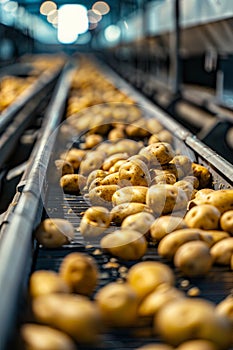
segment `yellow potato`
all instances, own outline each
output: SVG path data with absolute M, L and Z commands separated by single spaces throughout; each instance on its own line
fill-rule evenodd
M 85 155 L 86 151 L 75 148 L 71 148 L 69 151 L 65 152 L 63 152 L 60 156 L 61 159 L 68 161 L 72 165 L 75 170 L 79 169 L 80 164 Z
M 209 247 L 213 246 L 214 244 L 226 238 L 230 237 L 229 233 L 223 231 L 217 230 L 206 230 L 208 231 L 201 230 L 200 233 L 201 239 L 209 245 Z
M 179 179 L 184 177 L 192 172 L 192 162 L 188 156 L 182 155 L 176 155 L 170 162 L 170 163 L 175 165 L 177 169 Z
M 203 204 L 194 207 L 188 211 L 185 217 L 185 221 L 188 227 L 193 228 L 199 228 L 205 230 L 213 229 L 211 230 L 217 229 L 219 225 L 219 221 L 221 214 L 219 210 L 214 206 L 209 204 Z
M 25 350 L 48 350 L 46 349 L 53 350 L 75 350 L 76 346 L 72 339 L 65 333 L 50 327 L 43 325 L 28 323 L 25 324 L 20 327 L 20 334 L 23 341 L 24 347 Z
M 128 229 L 120 229 L 122 230 L 117 230 L 112 233 L 108 234 L 102 238 L 100 244 L 102 249 L 119 258 L 125 260 L 137 260 L 141 258 L 145 253 L 147 249 L 147 243 L 145 238 L 140 232 Z
M 65 160 L 59 159 L 57 160 L 55 160 L 55 165 L 59 175 L 62 176 L 68 174 L 72 174 L 74 173 L 74 169 L 71 163 Z
M 109 131 L 108 135 L 108 139 L 114 141 L 121 139 L 123 139 L 125 137 L 125 133 L 123 129 L 119 128 L 116 127 Z
M 119 186 L 115 185 L 101 185 L 92 189 L 89 193 L 89 198 L 92 205 L 101 206 L 103 206 L 109 208 L 112 206 L 112 197 L 115 192 L 119 189 Z
M 220 225 L 222 229 L 223 230 L 229 232 L 232 236 L 233 234 L 233 210 L 228 210 L 230 211 L 227 211 L 221 216 L 220 221 Z
M 157 287 L 154 291 L 149 294 L 144 298 L 139 306 L 138 312 L 140 316 L 153 316 L 164 306 L 169 302 L 175 300 L 179 298 L 183 298 L 185 295 L 184 293 L 180 291 L 176 288 L 172 286 L 164 284 L 162 284 Z
M 39 243 L 40 244 L 47 248 L 55 248 L 60 247 L 65 244 L 69 244 L 70 240 L 74 238 L 74 228 L 72 224 L 68 221 L 64 219 L 56 218 L 48 218 L 46 219 L 40 223 L 35 232 L 35 237 Z
M 150 178 L 149 171 L 146 165 L 143 161 L 134 159 L 134 160 L 124 162 L 120 167 L 119 170 L 119 178 L 122 185 L 127 186 L 148 186 L 150 183 Z
M 123 139 L 112 145 L 108 148 L 108 154 L 109 156 L 113 154 L 120 153 L 128 153 L 130 157 L 136 154 L 137 154 L 142 147 L 144 145 L 140 142 L 137 142 L 133 140 L 127 139 Z
M 71 292 L 69 287 L 61 277 L 60 275 L 53 271 L 47 270 L 38 270 L 34 272 L 33 272 L 31 276 L 30 275 L 29 287 L 29 291 L 31 296 L 34 297 L 41 295 L 53 293 L 67 293 Z
M 218 348 L 213 342 L 208 340 L 199 339 L 197 340 L 193 340 L 187 341 L 183 343 L 175 349 L 178 350 L 218 350 Z
M 175 349 L 171 346 L 166 344 L 156 343 L 150 343 L 148 344 L 136 349 L 137 350 L 173 350 Z
M 134 325 L 137 319 L 138 298 L 136 294 L 132 288 L 126 283 L 122 284 L 116 283 L 113 282 L 105 286 L 98 291 L 95 297 L 95 299 L 99 308 L 104 321 L 108 326 L 121 327 L 128 327 Z
M 114 154 L 110 156 L 104 161 L 102 165 L 102 169 L 105 171 L 109 171 L 109 169 L 113 166 L 114 166 L 115 163 L 121 160 L 125 160 L 129 157 L 128 153 L 118 153 Z
M 97 285 L 99 273 L 98 272 L 98 268 L 93 258 L 83 253 L 73 252 L 66 255 L 61 264 L 59 270 L 59 274 L 69 287 L 75 293 L 86 295 L 91 295 Z
M 213 191 L 207 195 L 204 201 L 205 204 L 210 204 L 216 207 L 222 214 L 227 211 L 232 209 L 233 205 L 233 189 L 226 189 L 224 190 Z
M 102 179 L 109 174 L 107 173 L 109 172 L 99 169 L 95 169 L 97 170 L 94 170 L 88 175 L 86 185 L 88 189 L 89 187 L 93 181 L 97 178 L 101 178 Z
M 66 174 L 60 178 L 60 185 L 65 193 L 78 193 L 83 190 L 86 184 L 86 179 L 83 175 L 77 174 Z
M 210 302 L 203 299 L 195 298 L 192 299 L 188 298 L 180 298 L 180 299 L 172 301 L 159 310 L 155 317 L 154 328 L 164 340 L 173 345 L 176 346 L 186 341 L 190 340 L 201 339 L 211 341 L 220 349 L 226 349 L 230 346 L 231 331 L 229 323 L 227 319 L 220 316 L 215 312 L 215 305 Z
M 155 215 L 159 215 L 171 213 L 172 211 L 185 210 L 187 206 L 188 200 L 185 191 L 173 185 L 164 184 L 162 185 L 154 185 L 149 188 L 147 193 L 146 202 L 151 209 Z
M 205 188 L 209 186 L 211 182 L 211 175 L 209 171 L 206 167 L 199 164 L 193 163 L 192 164 L 192 172 L 194 176 L 198 178 L 199 182 L 200 189 L 201 188 Z
M 86 135 L 85 139 L 85 143 L 81 145 L 82 147 L 82 149 L 89 149 L 93 148 L 103 141 L 103 137 L 101 135 L 97 134 L 88 134 L 90 135 Z
M 138 263 L 129 269 L 128 273 L 127 280 L 130 285 L 135 291 L 141 300 L 142 299 L 156 289 L 159 285 L 163 284 L 174 285 L 175 277 L 173 272 L 170 267 L 162 263 L 155 261 L 147 261 Z
M 126 160 L 121 160 L 117 161 L 109 170 L 110 175 L 112 173 L 119 172 L 119 169 L 121 165 L 125 163 Z
M 123 203 L 116 206 L 111 210 L 112 220 L 114 222 L 118 225 L 121 225 L 122 221 L 127 217 L 134 214 L 144 212 L 151 212 L 151 211 L 148 206 L 142 203 L 136 203 L 132 202 L 130 203 Z
M 190 181 L 180 180 L 182 181 L 178 181 L 173 185 L 184 190 L 187 196 L 187 197 L 189 200 L 193 198 L 196 192 L 195 191 L 193 186 Z
M 114 206 L 124 203 L 136 202 L 137 203 L 144 203 L 145 205 L 146 200 L 146 196 L 148 188 L 144 186 L 128 186 L 120 189 L 115 192 L 112 197 L 112 202 Z
M 70 294 L 56 294 L 50 294 L 39 296 L 32 301 L 32 309 L 35 319 L 39 322 L 55 328 L 66 333 L 80 343 L 87 343 L 87 344 L 96 342 L 99 338 L 99 333 L 102 327 L 101 316 L 98 307 L 85 296 Z
M 178 248 L 174 256 L 174 263 L 176 267 L 182 271 L 184 275 L 189 276 L 199 276 L 207 274 L 210 270 L 212 266 L 213 259 L 210 253 L 209 246 L 205 242 L 201 241 L 192 241 L 185 243 Z
M 186 181 L 190 182 L 193 186 L 194 189 L 198 189 L 199 185 L 199 179 L 198 181 L 197 177 L 190 175 L 186 176 L 182 179 L 185 181 Z M 201 189 L 200 191 L 202 191 Z
M 150 229 L 151 226 L 155 219 L 153 215 L 149 213 L 144 212 L 140 212 L 132 215 L 127 216 L 123 221 L 121 225 L 121 228 L 124 229 L 128 229 L 135 230 L 143 234 L 143 235 L 147 234 Z
M 151 224 L 150 233 L 150 237 L 152 241 L 159 241 L 168 234 L 176 230 L 181 230 L 179 229 L 187 228 L 187 224 L 185 222 L 182 217 L 168 215 L 166 216 L 162 216 L 156 219 L 152 225 Z
M 146 120 L 144 119 L 140 119 L 138 120 L 132 124 L 127 125 L 125 130 L 127 135 L 131 138 L 144 138 L 149 136 L 150 134 L 149 130 L 147 129 Z
M 174 174 L 161 171 L 161 173 L 160 174 L 155 176 L 151 182 L 151 185 L 160 184 L 170 184 L 172 185 L 176 183 L 176 176 Z
M 90 174 L 93 170 L 100 169 L 105 159 L 106 155 L 106 153 L 105 152 L 96 150 L 97 151 L 91 151 L 87 153 L 86 153 L 85 157 L 81 162 L 79 170 L 80 174 L 86 176 Z
M 194 229 L 189 228 L 185 229 L 181 229 L 173 232 L 165 236 L 160 242 L 158 246 L 158 253 L 163 257 L 169 259 L 173 259 L 174 256 L 178 248 L 185 243 L 191 241 L 200 240 L 200 230 L 198 229 Z
M 233 253 L 233 237 L 231 237 L 223 239 L 212 246 L 211 250 L 211 254 L 214 260 L 214 263 L 222 265 L 230 265 L 231 261 L 231 257 Z
M 172 160 L 174 156 L 174 152 L 170 144 L 165 142 L 156 142 L 142 149 L 139 153 L 146 157 L 149 161 L 151 165 L 162 165 L 167 163 Z
M 110 225 L 111 219 L 111 215 L 108 209 L 104 207 L 103 207 L 94 206 L 89 208 L 85 211 L 84 215 L 81 220 L 80 225 L 80 231 L 83 236 L 88 238 L 95 237 L 96 237 L 102 234 Z
M 116 173 L 112 173 L 108 175 L 101 180 L 101 185 L 119 185 L 120 181 L 119 180 L 119 172 L 114 172 Z
M 225 298 L 218 304 L 217 303 L 216 310 L 217 314 L 224 316 L 229 319 L 230 323 L 231 322 L 232 327 L 233 325 L 233 298 L 232 293 Z

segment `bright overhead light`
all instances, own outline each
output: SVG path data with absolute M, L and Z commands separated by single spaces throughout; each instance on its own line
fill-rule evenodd
M 85 6 L 77 4 L 68 4 L 60 7 L 58 11 L 58 40 L 62 43 L 72 43 L 76 41 L 79 34 L 85 33 L 88 29 L 88 23 L 87 10 Z
M 104 32 L 104 35 L 107 41 L 111 42 L 115 42 L 119 40 L 120 39 L 121 31 L 119 27 L 115 25 L 111 25 L 107 27 Z
M 106 2 L 102 1 L 98 1 L 92 6 L 92 10 L 95 11 L 96 11 L 102 15 L 103 15 L 107 14 L 110 10 L 110 8 L 108 4 Z
M 41 14 L 46 16 L 52 11 L 57 9 L 57 4 L 52 1 L 46 1 L 42 3 L 40 7 L 40 12 Z
M 102 19 L 102 15 L 99 12 L 91 10 L 88 10 L 87 15 L 88 13 L 88 17 L 89 23 L 97 23 Z

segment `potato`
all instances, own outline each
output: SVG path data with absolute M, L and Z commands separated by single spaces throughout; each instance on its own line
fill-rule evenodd
M 206 231 L 202 230 L 200 232 L 201 240 L 205 242 L 209 245 L 209 247 L 213 246 L 214 244 L 226 238 L 230 237 L 230 236 L 227 232 L 216 230 L 210 230 Z
M 224 190 L 213 191 L 207 195 L 204 201 L 205 204 L 210 204 L 216 207 L 222 214 L 227 211 L 231 210 L 233 206 L 233 189 L 226 189 Z
M 142 149 L 139 153 L 146 157 L 149 161 L 151 165 L 162 165 L 167 163 L 172 160 L 174 156 L 174 152 L 170 144 L 165 142 L 157 142 L 155 143 L 150 145 Z
M 144 298 L 139 306 L 138 312 L 140 316 L 153 316 L 167 303 L 173 300 L 175 300 L 179 298 L 183 298 L 185 296 L 183 292 L 180 291 L 174 287 L 170 286 L 171 285 L 162 284 L 157 287 L 154 291 L 149 294 Z
M 117 230 L 112 233 L 108 234 L 102 238 L 100 244 L 102 249 L 119 258 L 125 260 L 136 260 L 141 258 L 145 253 L 147 249 L 147 244 L 146 240 L 143 235 L 139 232 L 133 230 L 127 229 L 120 229 L 122 230 Z
M 71 163 L 65 160 L 59 159 L 57 160 L 55 160 L 55 165 L 58 172 L 59 176 L 62 176 L 68 174 L 72 174 L 74 173 L 74 169 Z
M 203 204 L 194 207 L 188 211 L 185 217 L 185 221 L 188 227 L 193 228 L 199 228 L 204 230 L 213 229 L 213 230 L 218 228 L 219 224 L 219 220 L 221 215 L 220 211 L 214 206 L 209 204 Z
M 99 338 L 99 333 L 102 325 L 100 313 L 96 305 L 85 296 L 70 294 L 59 294 L 49 294 L 37 297 L 32 302 L 32 310 L 36 321 L 48 325 L 66 333 L 80 343 L 91 343 L 96 342 Z
M 88 189 L 89 187 L 93 181 L 97 178 L 103 179 L 104 177 L 108 175 L 108 172 L 101 169 L 98 169 L 94 170 L 88 175 L 86 185 Z
M 140 299 L 142 299 L 149 294 L 155 290 L 159 285 L 163 284 L 174 285 L 175 277 L 173 272 L 170 267 L 160 262 L 154 261 L 145 261 L 136 264 L 128 270 L 127 280 L 130 285 L 135 291 Z
M 151 180 L 151 185 L 160 184 L 170 184 L 172 185 L 176 183 L 176 177 L 175 175 L 171 173 L 161 172 L 161 174 L 154 177 L 152 181 Z
M 184 220 L 180 217 L 168 215 L 166 216 L 162 216 L 156 219 L 151 226 L 150 231 L 150 237 L 152 241 L 159 241 L 168 234 L 176 230 L 181 230 L 179 229 L 187 228 L 187 225 Z
M 150 136 L 148 140 L 148 145 L 150 145 L 154 143 L 157 143 L 163 141 L 167 142 L 166 140 L 162 140 L 160 139 L 158 134 L 154 134 Z M 168 143 L 170 143 L 169 141 Z
M 122 221 L 127 217 L 134 214 L 144 212 L 151 212 L 151 211 L 148 206 L 142 203 L 136 203 L 132 202 L 130 203 L 126 203 L 120 204 L 116 206 L 111 210 L 112 220 L 114 222 L 118 225 L 121 225 Z
M 112 207 L 112 197 L 115 192 L 119 189 L 119 186 L 115 185 L 101 185 L 92 189 L 89 193 L 89 199 L 92 205 L 99 206 L 103 206 L 108 208 Z
M 101 180 L 101 185 L 119 185 L 120 182 L 119 177 L 119 172 L 114 172 L 116 173 L 112 173 L 108 175 Z
M 170 163 L 175 165 L 177 169 L 179 179 L 184 177 L 192 172 L 192 162 L 189 157 L 188 157 L 184 155 L 176 155 L 170 162 Z
M 108 209 L 103 207 L 95 206 L 89 208 L 85 211 L 84 215 L 81 220 L 80 225 L 80 231 L 83 236 L 88 238 L 97 237 L 103 233 L 110 225 L 111 219 L 111 215 Z
M 112 173 L 119 172 L 119 169 L 121 165 L 125 163 L 125 160 L 121 160 L 117 161 L 109 170 L 110 175 Z
M 230 294 L 219 303 L 218 303 L 216 307 L 216 311 L 218 315 L 224 316 L 229 319 L 230 322 L 233 328 L 233 296 Z
M 86 184 L 86 178 L 83 176 L 79 174 L 66 174 L 60 178 L 60 185 L 65 193 L 78 193 L 83 190 Z
M 146 196 L 148 188 L 143 186 L 127 186 L 118 190 L 113 194 L 112 198 L 112 202 L 114 206 L 124 203 L 134 202 L 139 203 L 144 203 L 145 205 L 146 200 Z
M 81 145 L 82 147 L 82 149 L 89 149 L 93 148 L 97 145 L 103 141 L 103 137 L 101 135 L 97 134 L 90 134 L 85 136 L 85 143 Z
M 70 240 L 74 238 L 74 228 L 72 224 L 68 221 L 64 219 L 56 218 L 48 218 L 46 219 L 40 223 L 35 232 L 35 238 L 37 239 L 38 243 L 42 245 L 47 248 L 55 248 L 60 247 L 65 244 L 69 244 Z
M 149 166 L 149 162 L 147 158 L 144 156 L 140 154 L 135 154 L 137 155 L 134 155 L 128 158 L 129 161 L 136 161 L 138 160 L 144 162 L 147 167 Z
M 129 160 L 122 164 L 119 169 L 119 178 L 122 185 L 127 186 L 131 185 L 132 186 L 147 186 L 149 185 L 151 180 L 150 178 L 149 171 L 146 165 L 143 161 L 134 159 L 134 160 L 129 161 Z
M 227 211 L 221 216 L 220 221 L 220 225 L 222 229 L 223 230 L 229 232 L 232 236 L 233 234 L 233 210 L 228 210 L 230 211 Z
M 138 299 L 136 294 L 132 288 L 126 283 L 121 284 L 114 282 L 105 286 L 98 291 L 95 297 L 95 299 L 100 310 L 103 319 L 106 325 L 113 327 L 127 327 L 132 326 L 136 323 L 137 317 Z
M 109 170 L 114 164 L 120 160 L 125 160 L 129 157 L 128 153 L 124 152 L 125 153 L 117 153 L 110 156 L 106 158 L 102 165 L 102 169 L 105 171 L 109 171 Z
M 188 206 L 188 210 L 189 210 L 193 207 L 200 204 L 204 204 L 206 198 L 209 194 L 210 193 L 215 191 L 212 189 L 206 188 L 200 189 L 202 190 L 197 191 L 193 199 L 189 202 Z
M 178 248 L 185 243 L 191 241 L 200 240 L 200 230 L 198 229 L 194 229 L 188 228 L 186 229 L 181 229 L 173 232 L 165 236 L 160 242 L 158 246 L 158 251 L 159 255 L 165 258 L 169 259 L 173 259 L 174 256 Z
M 191 241 L 186 243 L 185 243 L 178 248 L 174 256 L 174 263 L 177 268 L 182 271 L 184 275 L 189 276 L 199 276 L 207 274 L 210 270 L 212 266 L 212 262 L 213 260 L 210 251 L 209 246 L 205 242 L 201 241 Z
M 186 181 L 190 182 L 193 186 L 194 189 L 198 189 L 199 185 L 199 179 L 198 181 L 197 177 L 190 175 L 186 176 L 182 179 L 185 181 Z M 202 191 L 201 189 L 200 191 Z
M 137 350 L 173 350 L 174 348 L 169 345 L 165 344 L 157 343 L 150 343 L 148 344 L 136 349 Z
M 102 185 L 102 181 L 105 179 L 101 177 L 98 177 L 94 179 L 89 186 L 88 190 L 89 192 L 93 189 L 97 187 Z
M 60 275 L 53 271 L 47 270 L 37 270 L 32 273 L 30 277 L 29 286 L 29 291 L 31 296 L 34 297 L 41 295 L 53 293 L 67 293 L 71 292 L 69 287 L 61 277 Z
M 108 135 L 108 139 L 114 141 L 121 139 L 123 139 L 125 137 L 125 133 L 123 129 L 119 128 L 113 128 L 113 129 L 109 131 Z
M 128 229 L 135 230 L 139 232 L 144 235 L 147 234 L 150 229 L 151 226 L 155 219 L 153 215 L 149 213 L 144 212 L 140 212 L 129 216 L 124 219 L 121 225 L 121 228 L 124 229 Z
M 199 164 L 193 163 L 192 164 L 192 171 L 194 176 L 198 178 L 199 182 L 199 184 L 200 188 L 204 188 L 209 186 L 211 182 L 211 175 L 209 171 L 206 167 Z
M 159 132 L 163 131 L 163 127 L 159 121 L 155 118 L 153 117 L 149 117 L 151 118 L 146 119 L 146 124 L 147 128 L 150 132 L 151 134 L 155 133 L 159 133 Z
M 211 254 L 214 260 L 214 263 L 222 265 L 230 265 L 231 261 L 231 257 L 233 253 L 233 237 L 231 237 L 223 239 L 212 246 L 211 250 Z
M 74 293 L 86 295 L 91 295 L 95 288 L 97 284 L 99 275 L 98 268 L 93 258 L 83 253 L 73 252 L 66 255 L 63 259 L 59 269 L 59 273 L 61 277 L 66 283 Z
M 200 339 L 196 339 L 198 340 L 192 340 L 184 342 L 179 346 L 175 349 L 178 350 L 218 350 L 218 348 L 213 342 L 206 340 Z
M 161 185 L 155 185 L 151 186 L 148 190 L 146 199 L 146 203 L 152 210 L 155 215 L 159 215 L 171 213 L 172 211 L 185 210 L 187 206 L 188 200 L 185 191 L 179 188 L 172 185 L 166 184 Z
M 63 152 L 60 156 L 61 159 L 65 160 L 71 164 L 75 170 L 78 170 L 81 162 L 85 155 L 86 151 L 75 148 L 71 148 L 69 151 L 65 152 Z
M 93 170 L 100 169 L 103 163 L 106 156 L 106 153 L 102 151 L 96 151 L 91 151 L 86 154 L 85 158 L 81 162 L 79 170 L 80 174 L 86 176 L 90 174 Z
M 150 134 L 151 133 L 147 130 L 146 121 L 145 119 L 140 119 L 138 120 L 132 124 L 129 124 L 127 125 L 125 130 L 127 135 L 131 138 L 144 138 L 149 136 Z
M 130 157 L 138 153 L 139 151 L 143 146 L 144 145 L 140 142 L 137 142 L 133 140 L 127 139 L 123 139 L 112 145 L 108 148 L 108 154 L 109 156 L 113 154 L 120 153 L 128 153 Z
M 26 323 L 21 326 L 20 330 L 20 334 L 23 341 L 24 347 L 25 350 L 75 350 L 76 346 L 72 339 L 67 335 L 63 332 L 47 326 L 29 323 Z
M 163 129 L 165 130 L 162 130 L 157 134 L 159 141 L 165 142 L 171 144 L 173 143 L 173 136 L 170 131 Z
M 185 298 L 181 298 L 167 303 L 155 316 L 154 328 L 164 340 L 173 345 L 176 346 L 188 340 L 201 339 L 213 342 L 217 348 L 223 349 L 227 349 L 230 344 L 231 330 L 227 319 L 219 316 L 215 311 L 215 305 L 208 301 L 203 299 L 193 298 L 194 299 Z
M 178 181 L 173 185 L 184 190 L 187 196 L 187 197 L 189 200 L 193 198 L 196 192 L 195 191 L 193 186 L 189 181 L 181 180 L 182 181 Z

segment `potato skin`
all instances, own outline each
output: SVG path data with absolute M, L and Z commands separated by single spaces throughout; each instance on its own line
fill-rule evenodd
M 219 210 L 214 206 L 209 204 L 203 204 L 194 207 L 188 211 L 185 217 L 185 221 L 188 227 L 193 228 L 199 228 L 205 230 L 217 229 L 219 225 L 219 221 L 221 214 Z
M 192 164 L 192 171 L 194 176 L 198 178 L 199 182 L 199 187 L 201 188 L 205 188 L 209 186 L 211 181 L 211 175 L 209 171 L 206 167 L 199 164 L 193 163 Z
M 29 286 L 29 290 L 31 297 L 36 297 L 40 295 L 43 295 L 53 293 L 67 293 L 71 292 L 69 287 L 61 277 L 60 275 L 53 271 L 47 270 L 37 270 L 32 273 L 30 277 Z
M 92 189 L 89 193 L 89 198 L 92 205 L 101 206 L 108 207 L 106 208 L 111 208 L 112 206 L 112 197 L 115 192 L 119 189 L 119 186 L 115 185 L 101 185 Z
M 150 239 L 153 241 L 159 241 L 168 234 L 174 231 L 179 230 L 185 228 L 187 228 L 187 225 L 185 221 L 180 217 L 169 215 L 165 215 L 167 216 L 162 216 L 156 219 L 152 225 L 151 224 L 150 233 Z
M 181 209 L 186 209 L 188 201 L 185 191 L 177 187 L 167 184 L 162 185 L 154 185 L 149 188 L 147 193 L 146 202 L 147 204 L 152 210 L 155 215 L 168 214 L 174 211 L 183 210 Z
M 145 253 L 147 249 L 147 244 L 146 240 L 142 234 L 136 231 L 127 229 L 120 229 L 122 230 L 117 230 L 103 237 L 100 242 L 101 248 L 105 250 L 115 256 L 121 259 L 126 260 L 137 260 L 141 258 Z
M 173 259 L 174 256 L 178 248 L 183 244 L 187 242 L 192 241 L 200 240 L 201 238 L 199 229 L 195 229 L 187 228 L 188 229 L 183 229 L 175 231 L 165 236 L 160 242 L 158 246 L 158 253 L 163 257 L 169 259 Z
M 22 325 L 20 329 L 20 333 L 23 341 L 25 350 L 44 350 L 48 349 L 53 350 L 75 350 L 76 347 L 72 339 L 65 333 L 48 326 L 30 323 L 25 323 L 27 324 Z
M 98 169 L 94 170 L 88 175 L 86 185 L 88 189 L 89 187 L 93 181 L 97 178 L 103 179 L 104 177 L 108 175 L 108 172 L 101 169 Z
M 150 183 L 150 178 L 149 171 L 147 167 L 143 161 L 139 160 L 132 160 L 130 161 L 128 160 L 121 165 L 119 169 L 119 178 L 122 185 L 123 186 L 145 186 L 147 187 Z
M 135 230 L 143 234 L 147 234 L 150 229 L 151 226 L 155 219 L 153 215 L 149 213 L 143 212 L 138 212 L 140 213 L 133 214 L 126 217 L 123 221 L 121 225 L 121 228 L 124 229 L 130 229 Z
M 71 148 L 68 152 L 63 152 L 60 156 L 60 158 L 68 162 L 73 166 L 74 170 L 78 170 L 81 162 L 83 158 L 85 155 L 86 151 L 79 149 L 75 148 Z
M 86 178 L 83 176 L 79 174 L 66 174 L 60 178 L 60 185 L 64 192 L 67 193 L 80 193 L 81 190 L 85 187 L 86 183 Z
M 104 321 L 108 326 L 121 327 L 128 327 L 134 325 L 137 319 L 138 299 L 136 294 L 132 288 L 126 283 L 121 284 L 114 282 L 105 286 L 98 291 L 95 297 L 95 299 L 102 315 Z
M 74 229 L 72 224 L 68 221 L 64 219 L 56 218 L 48 218 L 43 221 L 40 224 L 37 228 L 35 233 L 35 237 L 40 244 L 47 248 L 56 248 L 60 247 L 65 244 L 68 244 L 70 240 L 74 237 Z
M 140 151 L 139 154 L 141 154 L 145 156 L 149 161 L 151 165 L 162 165 L 167 163 L 172 160 L 174 156 L 174 152 L 170 144 L 165 142 L 157 142 L 152 144 L 151 144 Z
M 146 200 L 146 196 L 148 188 L 143 186 L 127 186 L 118 190 L 113 194 L 112 198 L 113 206 L 119 205 L 119 204 L 132 202 L 143 203 L 145 204 Z
M 81 234 L 85 237 L 91 238 L 92 237 L 96 237 L 100 235 L 110 226 L 111 220 L 111 215 L 108 209 L 104 207 L 96 206 L 94 206 L 89 208 L 85 211 L 84 215 L 81 220 L 80 225 L 80 230 Z
M 233 252 L 233 237 L 231 237 L 223 239 L 212 246 L 211 250 L 211 254 L 214 260 L 214 263 L 222 265 L 230 265 Z
M 173 347 L 166 344 L 165 344 L 152 343 L 148 344 L 136 349 L 137 350 L 174 350 L 174 348 Z
M 112 220 L 114 222 L 118 225 L 121 225 L 122 221 L 127 217 L 130 215 L 131 215 L 142 212 L 151 212 L 151 211 L 148 206 L 142 203 L 136 203 L 133 202 L 129 203 L 123 203 L 116 206 L 111 210 Z
M 184 342 L 179 346 L 175 349 L 178 350 L 218 350 L 218 348 L 213 342 L 206 340 L 200 339 L 202 340 L 197 339 L 199 340 L 192 340 Z
M 228 189 L 230 190 L 224 189 L 226 190 L 221 190 L 213 191 L 207 195 L 204 201 L 205 204 L 210 204 L 216 207 L 222 214 L 227 211 L 232 209 L 233 205 L 233 189 Z
M 74 169 L 71 163 L 65 160 L 60 159 L 56 159 L 58 160 L 55 160 L 55 165 L 58 172 L 60 176 L 62 176 L 68 174 L 72 174 L 74 173 Z
M 230 211 L 227 211 L 221 216 L 220 221 L 220 225 L 222 229 L 223 230 L 229 232 L 232 236 L 233 234 L 233 210 L 228 210 Z
M 145 261 L 143 262 L 139 262 L 129 269 L 127 277 L 127 280 L 130 285 L 135 291 L 140 299 L 143 299 L 147 295 L 156 289 L 159 285 L 163 284 L 174 285 L 175 281 L 175 277 L 173 272 L 169 266 L 157 261 Z
M 65 256 L 60 266 L 59 270 L 59 274 L 69 287 L 75 293 L 86 295 L 91 295 L 95 288 L 97 284 L 98 280 L 98 275 L 99 275 L 97 266 L 94 259 L 92 257 L 82 253 L 73 252 Z
M 174 258 L 174 262 L 175 266 L 181 270 L 186 276 L 199 276 L 207 274 L 211 268 L 213 260 L 208 246 L 205 242 L 201 241 L 192 241 L 185 243 L 178 248 L 175 254 Z
M 187 175 L 191 173 L 192 169 L 192 162 L 189 157 L 188 157 L 184 155 L 176 155 L 170 162 L 170 163 L 175 165 L 177 169 L 179 179 L 182 178 Z

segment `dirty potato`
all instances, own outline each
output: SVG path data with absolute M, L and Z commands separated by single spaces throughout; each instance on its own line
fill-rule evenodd
M 124 203 L 136 202 L 137 203 L 144 203 L 145 205 L 146 200 L 146 196 L 148 188 L 144 186 L 127 186 L 118 190 L 113 194 L 112 198 L 112 202 L 114 206 Z
M 67 175 L 63 175 L 60 179 L 60 185 L 64 192 L 67 193 L 78 193 L 83 190 L 86 184 L 86 177 L 80 174 L 65 174 Z
M 92 205 L 99 206 L 103 206 L 109 208 L 113 207 L 112 206 L 112 197 L 115 192 L 119 189 L 119 186 L 115 185 L 100 185 L 90 190 L 89 195 L 89 199 Z
M 233 210 L 228 210 L 230 211 L 227 211 L 221 216 L 220 221 L 220 225 L 222 229 L 223 230 L 229 232 L 232 236 L 233 234 Z
M 144 212 L 140 212 L 126 217 L 123 221 L 121 225 L 121 228 L 124 229 L 128 229 L 135 230 L 145 235 L 149 232 L 151 226 L 155 219 L 153 215 L 149 213 Z
M 226 265 L 230 265 L 233 252 L 233 237 L 229 237 L 221 240 L 212 246 L 211 250 L 211 254 L 213 258 L 215 264 Z
M 150 183 L 150 178 L 149 171 L 146 165 L 143 161 L 133 159 L 135 160 L 129 160 L 125 162 L 120 166 L 119 171 L 119 178 L 122 185 L 123 186 L 145 186 L 147 187 Z
M 86 210 L 81 220 L 80 225 L 80 231 L 83 236 L 87 238 L 93 238 L 97 237 L 103 233 L 110 225 L 111 219 L 111 215 L 108 209 L 104 207 L 96 206 L 92 206 Z
M 214 206 L 209 204 L 203 204 L 194 207 L 188 211 L 185 217 L 185 221 L 188 227 L 193 228 L 199 228 L 204 230 L 213 229 L 211 230 L 217 229 L 219 225 L 219 221 L 221 214 L 219 210 Z
M 37 270 L 32 273 L 30 277 L 29 286 L 29 290 L 31 297 L 36 297 L 40 295 L 43 295 L 53 293 L 67 293 L 71 292 L 69 287 L 61 277 L 60 275 L 53 271 L 49 270 Z
M 137 203 L 131 202 L 129 203 L 123 203 L 116 206 L 111 210 L 112 221 L 116 223 L 117 225 L 121 225 L 122 221 L 127 217 L 134 214 L 144 212 L 151 212 L 151 211 L 148 206 L 142 203 Z
M 187 224 L 186 223 L 183 219 L 182 217 L 173 216 L 169 215 L 165 215 L 167 216 L 162 216 L 156 219 L 151 226 L 150 231 L 150 239 L 153 241 L 159 241 L 168 234 L 176 230 L 181 230 L 179 229 L 187 228 Z

